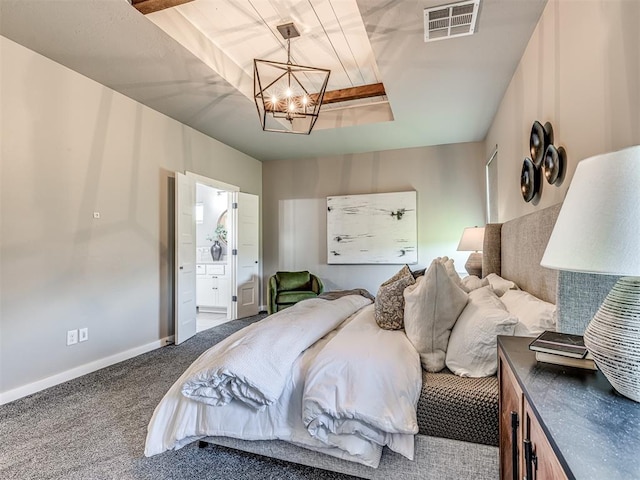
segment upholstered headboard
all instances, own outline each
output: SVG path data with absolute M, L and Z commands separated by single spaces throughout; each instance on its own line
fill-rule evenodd
M 485 231 L 483 258 L 483 276 L 494 273 L 513 281 L 521 288 L 541 299 L 557 305 L 557 330 L 568 333 L 583 334 L 586 327 L 617 279 L 617 277 L 570 272 L 560 272 L 542 267 L 540 263 L 562 204 L 558 204 L 509 221 L 502 224 L 486 224 Z
M 501 224 L 488 224 L 485 228 L 485 241 L 483 253 L 483 276 L 494 273 L 513 281 L 521 288 L 541 299 L 551 303 L 556 303 L 558 272 L 541 266 L 540 263 L 562 204 L 558 204 L 515 219 Z

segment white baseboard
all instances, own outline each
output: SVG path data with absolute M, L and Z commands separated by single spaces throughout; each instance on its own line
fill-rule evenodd
M 0 405 L 8 403 L 48 388 L 101 369 L 120 362 L 129 359 L 167 345 L 174 343 L 174 336 L 169 336 L 153 342 L 107 357 L 88 363 L 60 373 L 37 381 L 2 393 L 0 393 Z

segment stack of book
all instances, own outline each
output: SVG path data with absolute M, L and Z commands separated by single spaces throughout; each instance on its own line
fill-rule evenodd
M 596 364 L 584 345 L 584 341 L 582 336 L 550 331 L 545 331 L 530 343 L 529 349 L 535 352 L 537 361 L 586 369 L 597 370 Z

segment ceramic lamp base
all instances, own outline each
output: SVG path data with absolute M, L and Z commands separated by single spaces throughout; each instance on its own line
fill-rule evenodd
M 640 277 L 623 277 L 618 280 L 589 324 L 584 335 L 585 345 L 593 357 L 596 364 L 618 393 L 640 403 Z
M 465 269 L 469 275 L 475 275 L 482 278 L 482 253 L 475 252 L 471 253 L 465 265 Z

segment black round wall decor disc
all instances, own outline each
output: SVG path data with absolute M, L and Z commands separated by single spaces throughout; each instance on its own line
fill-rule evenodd
M 525 202 L 529 202 L 534 199 L 539 190 L 540 177 L 539 170 L 530 158 L 526 157 L 523 162 L 520 185 L 521 185 L 521 192 Z
M 541 166 L 546 149 L 549 145 L 553 143 L 553 129 L 550 123 L 548 122 L 543 126 L 540 122 L 535 121 L 532 127 L 530 137 L 530 149 L 531 159 L 537 167 Z
M 566 150 L 562 147 L 557 148 L 553 145 L 549 145 L 545 152 L 543 163 L 543 167 L 544 175 L 548 183 L 560 185 L 563 179 L 566 166 Z

